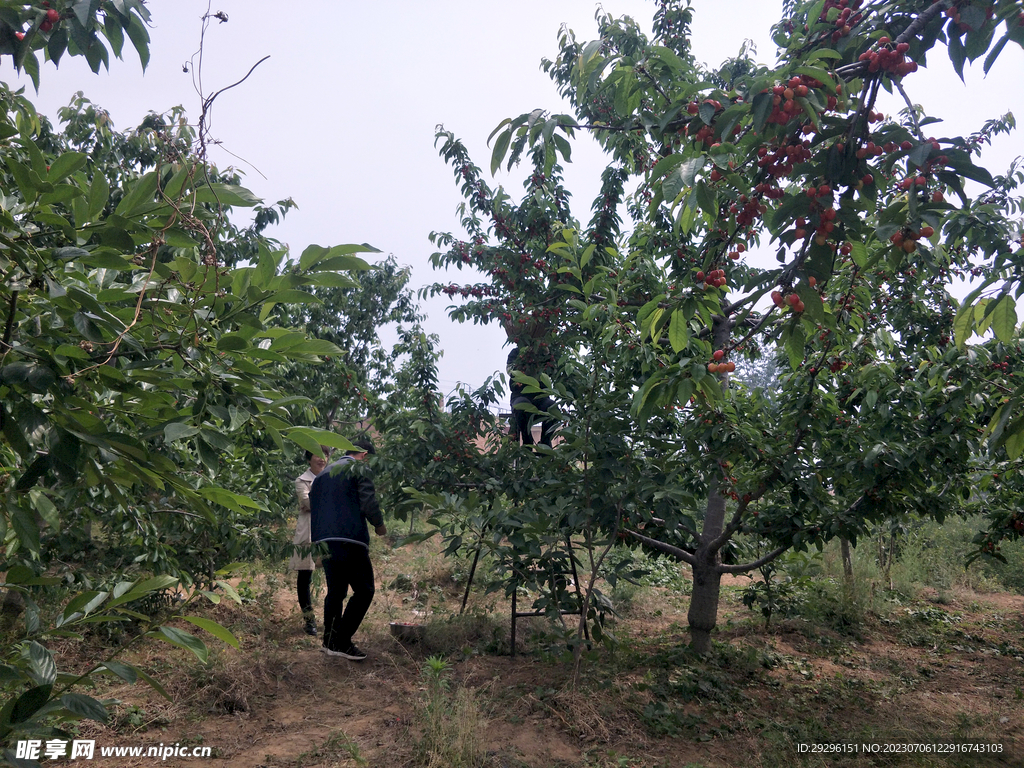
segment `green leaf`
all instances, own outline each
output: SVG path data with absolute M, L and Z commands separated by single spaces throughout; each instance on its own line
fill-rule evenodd
M 991 305 L 989 312 L 991 319 L 991 328 L 1000 342 L 1007 343 L 1012 342 L 1016 336 L 1017 317 L 1015 309 L 1015 304 L 1010 294 L 1004 294 Z
M 38 489 L 33 489 L 29 491 L 29 496 L 34 509 L 38 512 L 40 516 L 47 524 L 53 528 L 59 528 L 59 515 L 56 507 L 46 494 Z
M 649 182 L 656 181 L 670 172 L 688 159 L 682 154 L 673 154 L 659 159 L 650 173 Z
M 139 677 L 144 680 L 147 684 L 168 701 L 173 703 L 174 699 L 170 696 L 160 683 L 139 667 L 132 665 L 132 669 L 136 672 Z
M 104 35 L 110 43 L 111 49 L 118 59 L 122 58 L 122 54 L 124 41 L 124 31 L 116 14 L 105 14 L 103 31 Z
M 229 582 L 222 580 L 218 580 L 216 583 L 218 587 L 222 590 L 235 602 L 241 606 L 243 603 L 242 599 L 235 589 Z
M 103 210 L 107 203 L 109 198 L 109 184 L 104 174 L 98 171 L 94 176 L 90 186 L 88 203 L 89 207 L 89 220 L 93 222 Z
M 174 627 L 166 626 L 160 626 L 154 631 L 149 633 L 174 645 L 191 651 L 201 662 L 205 663 L 208 658 L 208 649 L 202 641 L 189 633 Z
M 52 183 L 56 183 L 70 175 L 81 168 L 86 164 L 88 158 L 84 153 L 76 152 L 66 152 L 58 157 L 51 165 L 46 179 Z
M 198 202 L 219 206 L 242 207 L 254 207 L 263 201 L 247 189 L 240 186 L 221 183 L 207 183 L 197 188 L 194 193 L 194 199 Z
M 246 509 L 254 509 L 265 510 L 268 508 L 263 504 L 243 495 L 229 491 L 223 488 L 215 486 L 207 486 L 199 490 L 200 496 L 214 503 L 244 514 Z
M 823 48 L 822 48 L 809 52 L 804 60 L 811 61 L 824 58 L 838 60 L 842 59 L 842 54 L 834 50 Z
M 350 244 L 335 246 L 329 249 L 318 245 L 310 245 L 302 253 L 299 264 L 300 271 L 308 271 L 317 265 L 321 270 L 326 268 L 340 271 L 351 270 L 367 270 L 371 268 L 367 262 L 350 254 L 362 252 L 379 253 L 380 251 L 372 246 L 365 244 Z M 322 263 L 326 261 L 328 265 Z
M 1016 461 L 1024 451 L 1024 427 L 1018 431 L 1009 433 L 1005 438 L 1003 444 L 1008 456 L 1011 461 Z
M 99 700 L 83 694 L 73 693 L 66 693 L 60 697 L 60 702 L 64 709 L 81 718 L 95 720 L 101 722 L 107 721 L 108 713 L 105 707 Z
M 33 554 L 38 554 L 40 545 L 40 532 L 35 516 L 20 506 L 9 507 L 10 522 L 20 544 Z M 49 468 L 50 464 L 49 457 L 39 457 L 46 460 L 44 467 Z M 31 476 L 31 466 L 24 474 L 22 479 Z
M 53 684 L 57 677 L 57 668 L 51 653 L 43 646 L 34 640 L 29 643 L 28 650 L 28 673 L 38 686 L 48 686 Z
M 54 190 L 43 195 L 39 199 L 39 205 L 45 205 L 64 204 L 76 197 L 83 197 L 85 193 L 78 187 L 72 184 L 58 184 Z
M 346 438 L 334 432 L 310 427 L 295 426 L 282 431 L 284 435 L 304 449 L 319 453 L 321 444 L 329 447 L 346 451 L 356 449 Z
M 277 270 L 277 258 L 269 251 L 265 251 L 261 256 L 255 271 L 252 276 L 252 284 L 259 289 L 266 289 L 275 275 Z
M 89 28 L 91 19 L 91 0 L 76 0 L 72 7 L 72 12 L 76 15 L 81 27 Z
M 642 421 L 646 421 L 646 419 L 653 407 L 651 399 L 651 394 L 655 390 L 666 375 L 663 369 L 647 379 L 634 396 L 631 406 L 631 413 Z
M 689 330 L 687 318 L 681 310 L 675 309 L 672 314 L 668 331 L 668 338 L 674 352 L 678 353 L 687 347 L 689 343 Z
M 168 575 L 161 575 L 142 580 L 133 585 L 130 591 L 143 593 L 158 592 L 175 586 L 179 583 L 180 579 L 174 576 Z
M 794 69 L 794 73 L 808 76 L 820 81 L 828 92 L 835 95 L 836 89 L 836 83 L 828 71 L 821 67 L 807 66 L 801 66 Z
M 171 422 L 164 427 L 164 438 L 166 442 L 172 443 L 178 440 L 186 439 L 198 434 L 199 430 L 197 427 L 179 422 Z
M 15 724 L 27 721 L 47 703 L 53 687 L 52 683 L 38 686 L 29 689 L 19 696 L 15 702 L 10 717 L 10 722 Z
M 876 444 L 868 451 L 863 460 L 863 466 L 866 468 L 871 468 L 881 453 L 885 450 L 885 446 L 882 444 Z
M 987 75 L 1005 46 L 1010 39 L 1010 34 L 1008 31 L 996 44 L 989 53 L 984 62 L 983 69 L 985 75 Z
M 695 189 L 697 202 L 709 221 L 714 221 L 718 216 L 718 192 L 702 181 L 697 183 Z
M 981 7 L 965 3 L 959 8 L 960 14 L 960 22 L 968 25 L 972 31 L 979 31 L 984 25 L 986 20 L 986 12 Z
M 973 335 L 974 319 L 974 307 L 971 305 L 963 305 L 955 317 L 953 325 L 954 339 L 956 345 L 962 352 L 965 348 L 967 340 Z
M 34 201 L 37 195 L 38 190 L 34 180 L 28 168 L 9 155 L 6 159 L 6 164 L 12 175 L 24 199 L 28 202 Z
M 130 16 L 130 21 L 126 30 L 129 38 L 132 42 L 139 56 L 143 71 L 145 71 L 150 58 L 149 47 L 150 38 L 145 26 L 139 17 L 133 13 Z
M 109 661 L 103 661 L 99 666 L 108 670 L 129 684 L 133 684 L 137 681 L 138 676 L 135 670 L 131 665 L 123 664 L 119 662 Z
M 955 71 L 962 81 L 964 81 L 963 71 L 966 58 L 966 53 L 961 38 L 957 35 L 951 35 L 947 49 L 949 57 Z
M 47 57 L 54 63 L 55 67 L 58 66 L 63 54 L 67 51 L 69 37 L 64 26 L 62 25 L 53 30 L 50 34 L 50 38 L 46 46 Z
M 804 303 L 805 307 L 803 314 L 815 322 L 821 324 L 824 320 L 824 312 L 822 299 L 815 289 L 805 282 L 801 282 L 795 287 L 795 291 Z
M 491 168 L 492 177 L 500 167 L 507 151 L 512 137 L 512 129 L 510 128 L 501 133 L 496 141 L 492 151 Z
M 125 218 L 129 218 L 136 212 L 153 203 L 157 191 L 159 180 L 159 173 L 151 170 L 135 183 L 129 192 L 121 201 L 115 210 L 116 214 Z
M 702 155 L 701 156 L 687 160 L 680 168 L 679 174 L 681 182 L 688 187 L 693 186 L 695 182 L 697 173 L 704 167 L 707 161 L 707 157 Z
M 770 91 L 765 93 L 759 93 L 754 97 L 752 110 L 753 124 L 753 131 L 758 134 L 763 130 L 771 113 L 773 95 Z
M 251 345 L 247 337 L 244 335 L 236 333 L 226 334 L 218 339 L 216 347 L 219 351 L 240 351 L 249 348 Z
M 790 365 L 793 370 L 797 370 L 804 359 L 805 335 L 801 324 L 795 324 L 787 336 L 785 342 L 785 348 L 790 361 Z
M 199 617 L 191 616 L 182 616 L 183 619 L 212 634 L 231 646 L 235 648 L 239 648 L 239 642 L 235 636 L 227 629 L 215 621 Z

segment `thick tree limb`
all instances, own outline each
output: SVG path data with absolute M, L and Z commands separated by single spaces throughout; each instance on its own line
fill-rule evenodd
M 626 529 L 624 532 L 652 548 L 667 554 L 669 554 L 684 562 L 691 565 L 695 565 L 696 561 L 695 557 L 690 553 L 682 549 L 643 535 L 631 530 Z
M 756 561 L 746 564 L 720 564 L 716 566 L 716 570 L 720 573 L 744 573 L 758 568 L 770 562 L 778 557 L 790 548 L 787 544 L 777 548 Z

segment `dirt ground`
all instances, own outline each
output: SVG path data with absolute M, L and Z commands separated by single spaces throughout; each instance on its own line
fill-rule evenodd
M 319 653 L 319 640 L 304 635 L 288 575 L 253 577 L 263 592 L 243 607 L 226 600 L 202 611 L 233 631 L 241 643 L 237 651 L 208 636 L 211 658 L 205 666 L 186 651 L 150 640 L 130 657 L 165 685 L 174 704 L 139 683 L 100 691 L 121 701 L 107 725 L 82 722 L 80 732 L 100 745 L 199 745 L 212 747 L 213 758 L 96 758 L 109 765 L 223 766 L 227 768 L 297 768 L 301 766 L 430 766 L 422 748 L 426 711 L 425 662 L 433 654 L 447 659 L 450 694 L 463 687 L 474 703 L 479 719 L 471 723 L 482 767 L 675 767 L 886 765 L 1024 766 L 1024 596 L 965 592 L 897 607 L 847 633 L 796 618 L 774 623 L 770 628 L 738 602 L 738 588 L 725 588 L 714 659 L 697 660 L 686 652 L 686 596 L 656 587 L 643 590 L 610 628 L 619 641 L 614 651 L 601 647 L 584 660 L 579 684 L 571 686 L 571 666 L 542 619 L 521 620 L 516 657 L 508 655 L 508 604 L 483 593 L 470 596 L 471 619 L 457 620 L 462 585 L 407 584 L 388 567 L 378 568 L 379 592 L 357 640 L 370 656 L 359 664 Z M 864 745 L 943 744 L 965 739 L 990 745 L 988 754 L 864 753 Z M 429 621 L 425 641 L 404 646 L 389 635 L 388 621 Z M 858 753 L 814 753 L 825 743 L 855 745 Z M 66 654 L 88 656 L 89 648 L 68 643 Z

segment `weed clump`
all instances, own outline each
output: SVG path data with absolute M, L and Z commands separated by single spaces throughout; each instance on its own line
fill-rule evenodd
M 420 717 L 423 729 L 423 734 L 417 749 L 420 763 L 427 768 L 475 768 L 483 764 L 479 736 L 481 716 L 471 691 L 462 685 L 452 692 L 450 675 L 451 665 L 439 656 L 432 656 L 427 659 L 422 670 L 422 678 L 425 684 L 425 689 Z

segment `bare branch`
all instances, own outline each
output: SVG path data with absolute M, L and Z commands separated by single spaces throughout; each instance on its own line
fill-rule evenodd
M 924 141 L 924 136 L 922 132 L 920 124 L 917 117 L 917 112 L 911 100 L 903 87 L 902 83 L 898 80 L 893 80 L 894 84 L 899 91 L 908 107 L 909 113 L 914 124 L 915 131 L 920 141 Z
M 696 564 L 696 558 L 690 553 L 682 549 L 643 535 L 637 532 L 625 528 L 624 532 L 652 548 L 675 557 L 680 560 L 692 566 Z
M 720 573 L 744 573 L 759 568 L 775 559 L 789 549 L 788 544 L 777 548 L 758 560 L 747 564 L 732 564 L 734 565 L 720 564 L 715 566 L 715 570 Z

